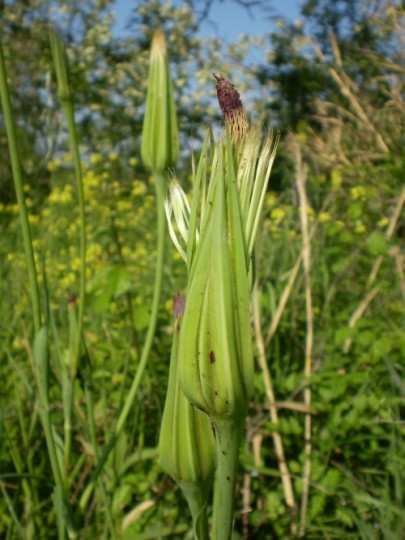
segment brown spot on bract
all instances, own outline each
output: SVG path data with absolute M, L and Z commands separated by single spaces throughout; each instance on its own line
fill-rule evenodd
M 178 320 L 180 316 L 184 313 L 185 307 L 185 299 L 181 294 L 179 291 L 173 298 L 173 311 L 175 320 Z
M 216 360 L 214 351 L 211 351 L 209 355 L 210 357 L 210 361 L 211 365 L 213 362 L 214 364 Z

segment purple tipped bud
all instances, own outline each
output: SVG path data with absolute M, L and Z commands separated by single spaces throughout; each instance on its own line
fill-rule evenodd
M 214 74 L 213 74 L 217 82 L 216 87 L 219 104 L 225 121 L 228 121 L 230 129 L 230 133 L 232 137 L 237 137 L 244 136 L 246 133 L 248 128 L 248 124 L 247 120 L 240 97 L 240 95 L 231 83 L 221 75 L 218 77 Z

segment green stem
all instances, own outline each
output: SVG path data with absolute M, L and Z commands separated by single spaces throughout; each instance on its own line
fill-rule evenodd
M 22 230 L 28 273 L 34 322 L 35 336 L 39 332 L 41 325 L 41 316 L 38 283 L 33 249 L 32 244 L 31 233 L 23 188 L 23 180 L 21 166 L 18 153 L 17 141 L 12 113 L 3 52 L 0 40 L 0 91 L 8 141 L 14 182 Z
M 164 209 L 165 185 L 165 175 L 161 172 L 155 172 L 154 177 L 157 205 L 157 216 L 158 220 L 157 227 L 158 231 L 157 258 L 155 280 L 152 307 L 149 325 L 141 357 L 135 377 L 132 383 L 127 397 L 118 419 L 113 433 L 101 456 L 92 478 L 83 495 L 80 502 L 81 509 L 86 506 L 94 486 L 95 481 L 99 475 L 118 436 L 123 428 L 134 401 L 144 372 L 151 348 L 156 328 L 159 308 L 162 284 L 165 249 L 166 227 L 166 219 Z
M 80 229 L 80 274 L 79 297 L 79 306 L 75 347 L 73 361 L 73 366 L 72 375 L 75 376 L 80 354 L 82 330 L 83 330 L 83 321 L 85 298 L 86 268 L 86 241 L 85 218 L 85 206 L 82 173 L 77 133 L 74 117 L 74 107 L 71 99 L 61 100 L 67 123 L 72 150 L 75 168 L 75 172 L 79 207 Z
M 83 327 L 83 323 L 85 296 L 86 264 L 86 241 L 85 218 L 85 207 L 82 172 L 77 134 L 74 116 L 74 108 L 72 98 L 61 100 L 67 123 L 74 162 L 79 208 L 80 232 L 80 272 L 78 312 L 78 316 L 74 331 L 73 353 L 69 381 L 69 375 L 65 373 L 64 388 L 69 396 L 64 398 L 65 412 L 65 419 L 64 430 L 65 434 L 64 457 L 64 477 L 65 485 L 67 485 L 69 472 L 72 436 L 71 421 L 73 401 L 73 390 L 75 378 L 81 350 L 81 338 Z M 72 306 L 72 310 L 75 310 L 75 306 Z
M 166 219 L 164 209 L 165 183 L 165 176 L 161 173 L 154 173 L 154 180 L 156 191 L 157 206 L 158 230 L 157 260 L 152 307 L 149 325 L 141 357 L 136 374 L 125 402 L 118 419 L 115 431 L 116 437 L 120 433 L 131 409 L 143 375 L 150 352 L 155 333 L 160 302 L 162 283 L 165 248 L 166 228 Z
M 75 356 L 77 337 L 76 303 L 69 298 L 68 303 L 69 338 L 70 371 L 61 361 L 61 376 L 62 398 L 64 417 L 64 444 L 63 467 L 63 474 L 64 484 L 67 489 L 69 481 L 70 458 L 72 446 L 72 414 L 74 398 Z
M 229 540 L 232 534 L 233 524 L 235 492 L 239 458 L 239 448 L 242 438 L 242 430 L 239 423 L 238 425 L 231 420 L 221 421 L 213 420 L 216 435 L 217 451 L 217 470 L 215 482 L 213 508 L 212 535 L 212 540 Z
M 195 537 L 198 540 L 209 540 L 207 506 L 208 493 L 212 479 L 210 478 L 206 485 L 200 484 L 178 483 L 185 496 L 192 515 Z

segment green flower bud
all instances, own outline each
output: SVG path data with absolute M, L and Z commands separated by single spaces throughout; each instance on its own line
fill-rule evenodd
M 211 423 L 207 415 L 193 406 L 186 398 L 180 386 L 178 374 L 178 347 L 180 327 L 182 323 L 184 307 L 184 298 L 178 293 L 174 299 L 175 326 L 171 357 L 168 388 L 159 441 L 159 459 L 162 469 L 176 481 L 182 489 L 187 499 L 195 521 L 203 509 L 205 513 L 209 489 L 211 485 L 216 463 L 216 453 L 215 440 Z
M 194 183 L 194 191 L 191 209 L 177 181 L 172 179 L 169 186 L 170 200 L 165 203 L 170 233 L 178 250 L 186 261 L 189 269 L 187 299 L 179 343 L 180 381 L 187 399 L 210 416 L 215 424 L 222 419 L 243 422 L 253 390 L 253 372 L 252 343 L 249 310 L 249 268 L 267 185 L 274 157 L 274 148 L 272 136 L 263 136 L 261 125 L 254 125 L 245 133 L 243 141 L 232 143 L 229 129 L 225 140 L 220 140 L 216 145 L 211 160 L 211 174 L 209 178 L 207 164 L 210 154 L 207 149 L 210 133 L 206 137 Z M 171 222 L 172 214 L 177 225 L 177 236 Z
M 164 34 L 161 30 L 157 30 L 154 34 L 151 47 L 150 66 L 145 113 L 143 125 L 141 149 L 141 156 L 145 165 L 154 172 L 163 172 L 169 167 L 173 167 L 177 160 L 179 152 L 178 131 L 172 81 L 170 74 L 166 44 Z
M 51 49 L 56 71 L 58 90 L 58 96 L 61 101 L 70 101 L 74 98 L 69 84 L 68 71 L 68 62 L 65 48 L 63 43 L 55 32 L 51 30 L 50 37 Z
M 253 392 L 253 363 L 249 308 L 249 297 L 244 240 L 231 146 L 221 141 L 217 146 L 207 199 L 209 208 L 206 213 L 189 276 L 186 307 L 179 341 L 180 375 L 181 385 L 187 398 L 211 417 L 213 421 L 225 418 L 244 421 L 249 401 Z

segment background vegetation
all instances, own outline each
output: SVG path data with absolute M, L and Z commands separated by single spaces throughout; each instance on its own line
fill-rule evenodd
M 133 14 L 131 38 L 113 37 L 110 0 L 0 2 L 0 26 L 9 79 L 38 270 L 45 264 L 52 317 L 50 396 L 54 437 L 63 438 L 63 413 L 59 364 L 69 353 L 68 293 L 78 294 L 79 257 L 79 220 L 72 156 L 56 90 L 48 38 L 49 23 L 57 26 L 67 45 L 84 173 L 87 245 L 87 281 L 84 335 L 91 371 L 83 368 L 75 382 L 72 455 L 69 477 L 69 503 L 75 514 L 80 538 L 183 538 L 190 535 L 190 516 L 178 487 L 159 469 L 156 450 L 167 381 L 172 329 L 171 297 L 184 289 L 185 267 L 173 248 L 167 260 L 158 329 L 136 401 L 101 475 L 104 491 L 98 486 L 84 508 L 79 504 L 94 470 L 95 457 L 107 444 L 134 375 L 148 323 L 153 285 L 156 237 L 154 188 L 138 157 L 151 32 L 160 25 L 165 29 L 171 56 L 183 155 L 175 171 L 185 187 L 190 187 L 190 150 L 198 153 L 203 123 L 220 121 L 211 72 L 221 72 L 235 84 L 251 117 L 265 118 L 282 136 L 269 189 L 256 256 L 256 283 L 252 296 L 252 322 L 257 350 L 256 392 L 251 404 L 241 456 L 235 527 L 241 538 L 331 538 L 404 539 L 405 434 L 403 421 L 405 392 L 404 163 L 404 8 L 401 1 L 308 0 L 303 3 L 301 24 L 280 23 L 272 35 L 245 37 L 228 47 L 214 39 L 201 39 L 198 25 L 211 3 L 195 0 L 179 8 L 154 0 L 142 0 Z M 0 390 L 0 538 L 55 538 L 57 523 L 46 443 L 39 417 L 32 353 L 34 333 L 20 223 L 14 193 L 4 121 L 0 115 L 0 363 L 2 379 Z M 94 405 L 95 441 L 89 436 L 85 393 L 90 388 Z M 254 47 L 262 52 L 260 64 L 251 61 Z

